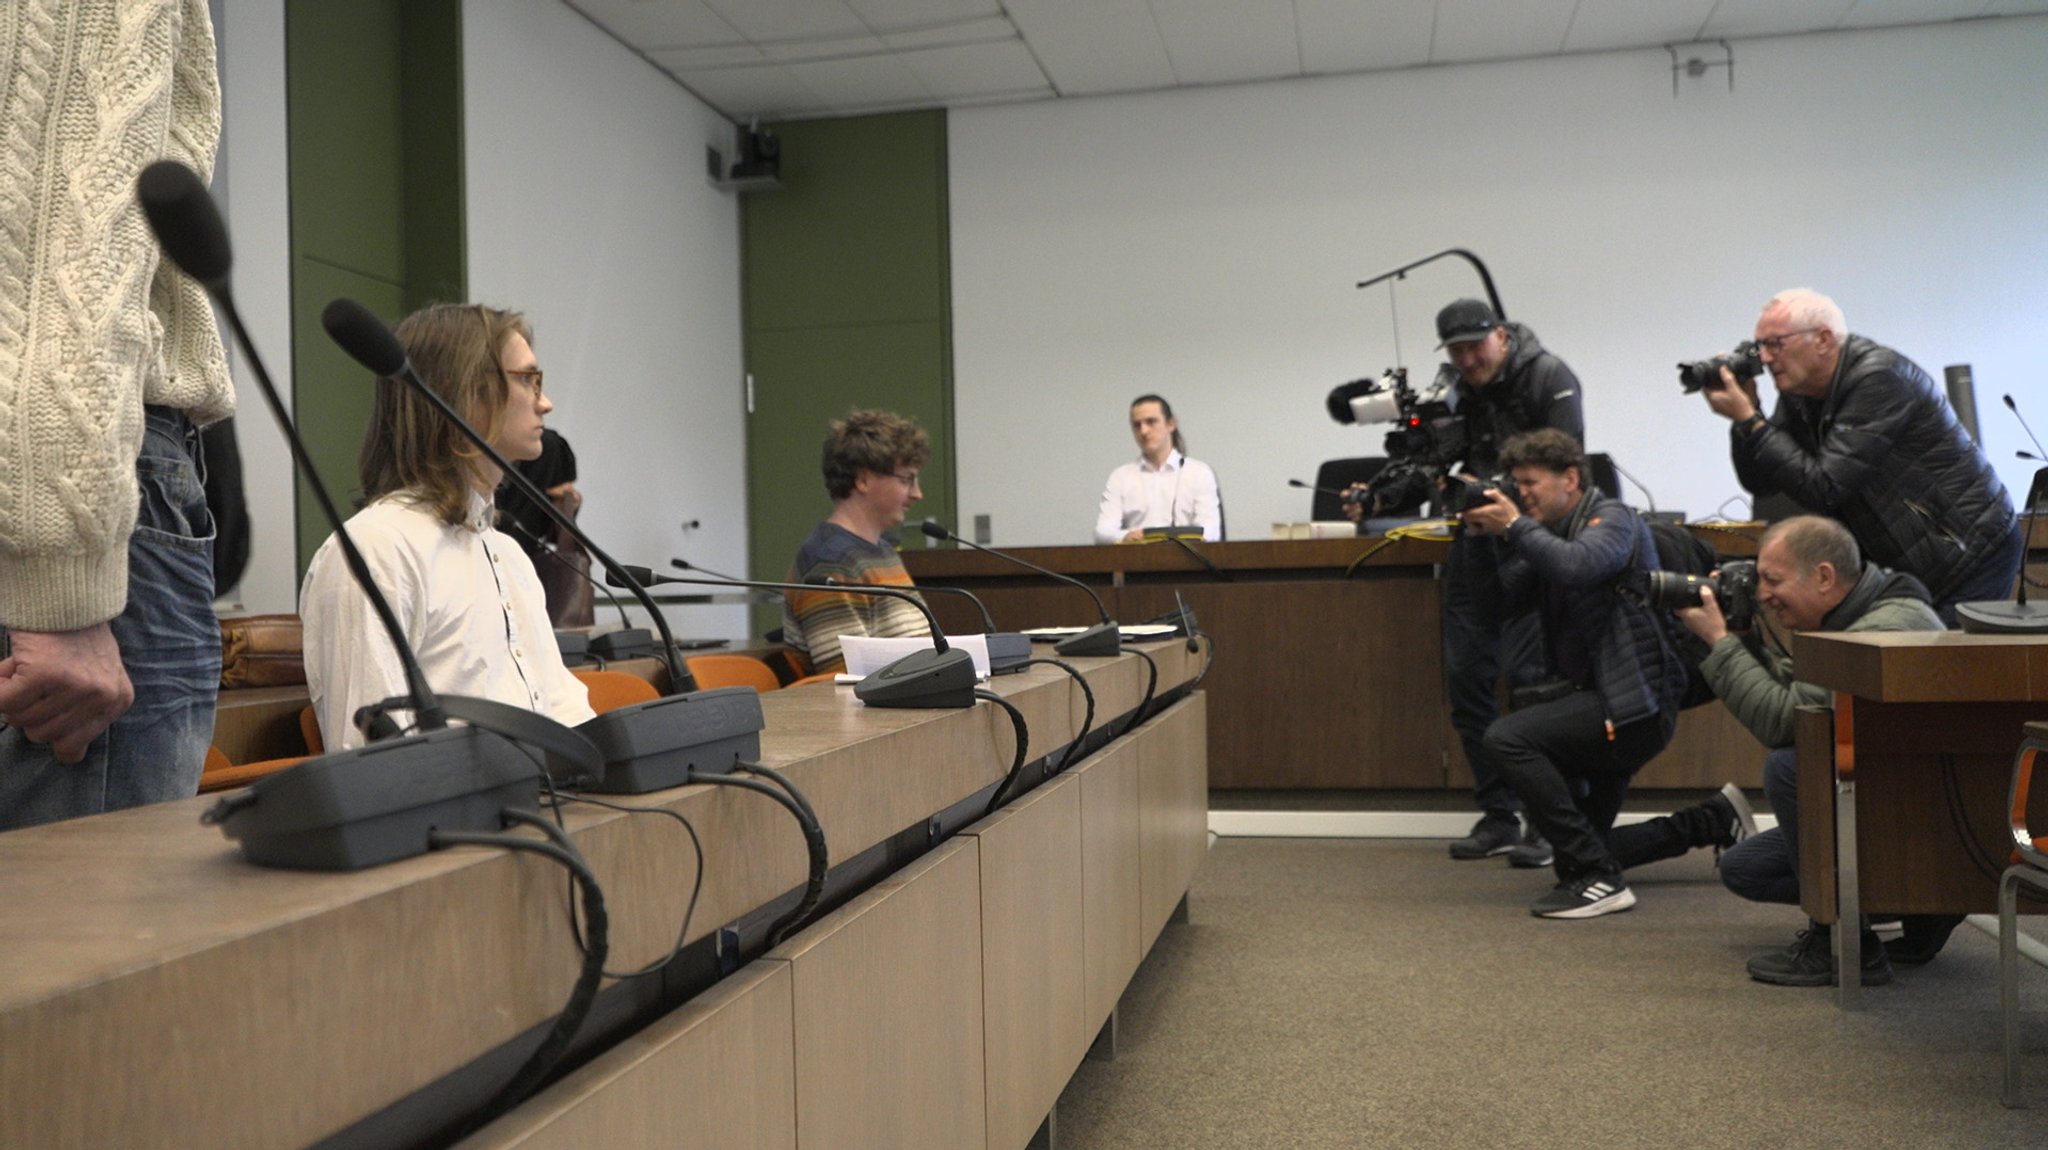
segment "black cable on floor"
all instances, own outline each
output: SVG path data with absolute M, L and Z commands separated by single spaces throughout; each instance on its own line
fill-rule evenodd
M 795 907 L 770 926 L 767 937 L 767 946 L 772 949 L 815 908 L 821 898 L 829 866 L 829 855 L 822 828 L 808 809 L 808 803 L 800 804 L 782 790 L 756 780 L 716 774 L 692 774 L 691 782 L 726 786 L 753 791 L 765 795 L 788 810 L 798 823 L 804 837 L 809 855 L 809 873 L 804 893 Z
M 1084 722 L 1079 732 L 1071 743 L 1055 771 L 1064 772 L 1082 752 L 1093 725 L 1096 707 L 1092 688 L 1083 675 L 1069 663 L 1055 658 L 1034 657 L 1023 661 L 1018 666 L 1046 665 L 1055 667 L 1065 672 L 1079 684 L 1084 695 L 1085 703 Z
M 1012 764 L 1004 778 L 999 782 L 984 812 L 984 816 L 997 810 L 1006 799 L 1007 793 L 1019 777 L 1026 758 L 1028 743 L 1028 731 L 1026 722 L 1020 710 L 1000 696 L 984 689 L 975 689 L 974 697 L 988 701 L 1004 709 L 1010 716 L 1014 729 L 1016 749 Z
M 511 1079 L 470 1119 L 460 1137 L 480 1128 L 515 1106 L 539 1084 L 567 1048 L 588 1015 L 602 977 L 603 962 L 608 952 L 608 920 L 600 887 L 593 872 L 566 833 L 538 813 L 508 807 L 500 813 L 503 820 L 535 826 L 553 841 L 545 842 L 504 834 L 432 830 L 428 838 L 433 850 L 456 845 L 484 845 L 537 854 L 554 859 L 566 868 L 583 888 L 589 945 L 581 971 L 569 998 L 549 1032 Z

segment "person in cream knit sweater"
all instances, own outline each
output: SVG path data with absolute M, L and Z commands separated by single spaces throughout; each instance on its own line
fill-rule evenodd
M 220 641 L 211 606 L 211 526 L 199 479 L 198 430 L 232 412 L 234 397 L 213 315 L 203 292 L 164 260 L 135 201 L 134 180 L 150 161 L 176 158 L 208 177 L 220 134 L 220 95 L 206 0 L 11 0 L 0 8 L 0 630 L 0 830 L 193 794 L 211 737 Z

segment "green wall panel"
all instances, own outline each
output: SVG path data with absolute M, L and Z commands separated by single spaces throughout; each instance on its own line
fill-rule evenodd
M 749 430 L 755 441 L 786 445 L 777 450 L 749 452 L 748 491 L 773 493 L 779 497 L 756 501 L 750 566 L 759 578 L 782 579 L 800 543 L 833 508 L 823 483 L 819 456 L 831 420 L 843 416 L 852 405 L 843 397 L 858 394 L 860 406 L 887 409 L 912 418 L 929 430 L 949 426 L 948 411 L 933 383 L 945 358 L 944 330 L 938 323 L 914 323 L 756 333 L 748 345 L 755 403 Z M 921 548 L 925 539 L 914 528 L 915 519 L 928 514 L 950 523 L 955 505 L 951 436 L 934 434 L 932 459 L 923 470 L 923 499 L 911 509 L 911 523 L 901 543 L 907 548 Z
M 930 112 L 774 125 L 782 144 L 781 189 L 747 194 L 741 209 L 747 368 L 754 392 L 748 427 L 748 486 L 752 576 L 779 580 L 804 537 L 831 510 L 818 465 L 828 421 L 855 407 L 891 409 L 916 419 L 932 437 L 934 455 L 924 472 L 924 499 L 911 513 L 953 519 L 955 487 L 944 112 Z M 756 611 L 756 633 L 780 624 L 778 608 Z M 922 548 L 925 539 L 912 529 L 901 541 L 905 548 Z
M 291 214 L 294 416 L 321 477 L 345 515 L 352 505 L 358 452 L 371 403 L 367 374 L 332 345 L 319 325 L 319 313 L 333 297 L 349 296 L 391 321 L 427 301 L 462 299 L 466 263 L 463 243 L 460 0 L 289 0 L 286 7 L 288 132 Z M 301 477 L 296 508 L 300 569 L 330 529 Z

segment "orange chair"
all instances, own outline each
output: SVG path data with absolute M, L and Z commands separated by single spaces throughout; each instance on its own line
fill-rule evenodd
M 815 683 L 833 683 L 836 679 L 838 672 L 819 672 L 798 679 L 787 685 L 791 688 Z
M 765 662 L 748 656 L 731 654 L 690 656 L 686 661 L 689 671 L 700 689 L 739 686 L 751 686 L 763 693 L 779 689 L 782 685 L 773 669 Z
M 316 714 L 313 707 L 309 704 L 300 711 L 299 724 L 303 739 L 309 755 L 318 755 L 324 753 L 324 743 Z
M 589 696 L 589 704 L 595 712 L 602 713 L 626 706 L 659 698 L 660 693 L 652 684 L 636 676 L 623 672 L 603 670 L 577 669 L 571 672 L 586 685 Z
M 310 756 L 292 756 L 244 764 L 231 764 L 223 751 L 217 746 L 210 746 L 207 754 L 198 793 L 204 794 L 243 787 L 258 779 L 302 762 Z

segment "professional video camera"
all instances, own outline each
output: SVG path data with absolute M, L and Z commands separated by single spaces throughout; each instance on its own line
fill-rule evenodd
M 1346 500 L 1384 509 L 1419 505 L 1434 500 L 1439 508 L 1453 515 L 1484 499 L 1483 489 L 1491 485 L 1454 481 L 1440 494 L 1453 468 L 1466 457 L 1471 443 L 1466 418 L 1453 412 L 1447 398 L 1457 378 L 1454 368 L 1444 365 L 1425 390 L 1419 392 L 1409 385 L 1407 368 L 1390 368 L 1377 378 L 1356 380 L 1333 389 L 1326 402 L 1330 416 L 1341 424 L 1394 423 L 1383 442 L 1388 464 L 1367 483 L 1364 491 Z
M 1736 631 L 1748 630 L 1753 624 L 1756 607 L 1757 569 L 1754 561 L 1738 560 L 1723 563 L 1717 575 L 1701 575 L 1668 571 L 1649 571 L 1643 594 L 1644 601 L 1650 607 L 1665 610 L 1702 605 L 1701 588 L 1712 589 L 1728 629 Z
M 1721 385 L 1720 369 L 1726 366 L 1739 382 L 1752 380 L 1764 370 L 1757 343 L 1753 340 L 1740 342 L 1732 353 L 1726 353 L 1706 360 L 1678 365 L 1679 378 L 1685 394 L 1694 394 L 1705 388 Z

